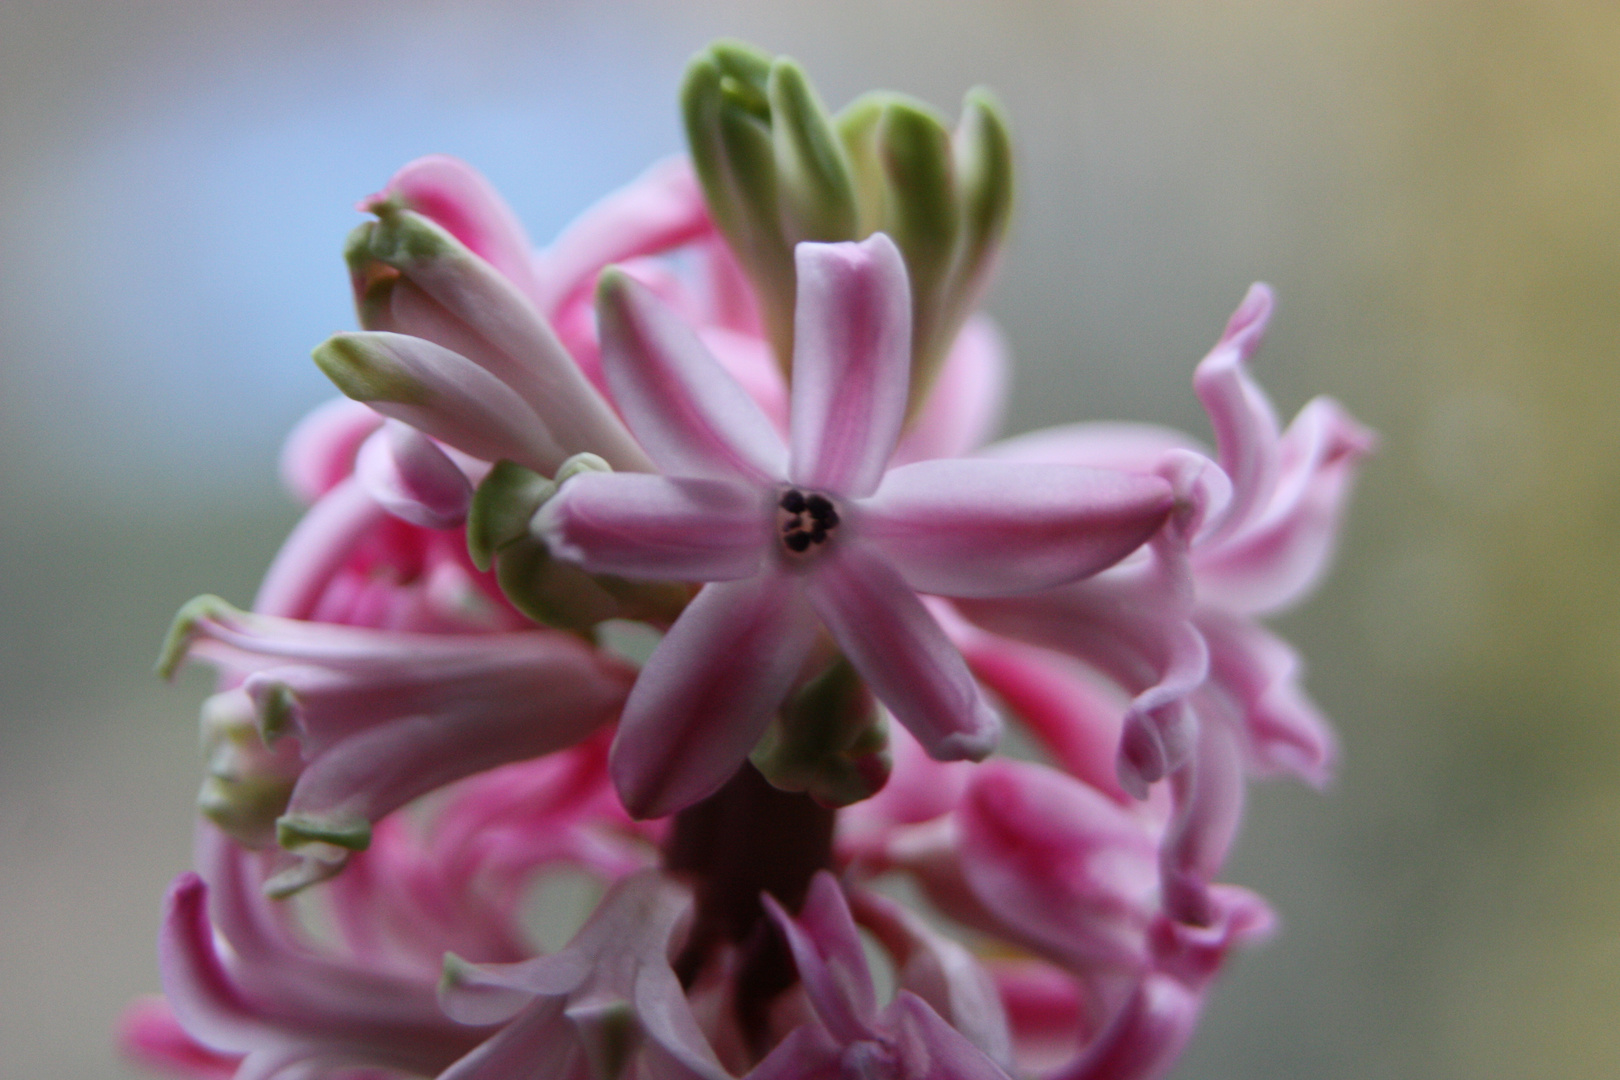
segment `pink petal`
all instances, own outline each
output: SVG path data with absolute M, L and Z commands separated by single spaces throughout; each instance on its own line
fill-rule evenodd
M 625 187 L 610 194 L 581 214 L 538 258 L 544 282 L 538 302 L 548 314 L 574 294 L 593 288 L 601 268 L 643 255 L 671 249 L 706 235 L 713 228 L 701 190 L 685 155 L 659 161 Z
M 883 1015 L 887 1025 L 899 1032 L 896 1039 L 905 1068 L 904 1076 L 918 1080 L 1010 1080 L 1009 1074 L 987 1056 L 961 1033 L 949 1025 L 921 998 L 907 990 L 901 990 Z
M 287 488 L 305 504 L 312 504 L 351 473 L 358 448 L 382 422 L 382 418 L 366 405 L 345 397 L 339 397 L 323 403 L 304 416 L 295 426 L 284 442 L 279 462 L 280 475 Z
M 207 890 L 201 878 L 190 872 L 176 879 L 166 899 L 159 941 L 159 968 L 167 998 L 186 1030 L 212 1050 L 244 1052 L 265 1040 L 265 1028 L 219 962 L 206 909 Z
M 889 564 L 859 543 L 838 545 L 818 556 L 809 570 L 808 597 L 840 647 L 885 706 L 937 760 L 982 759 L 994 749 L 1000 730 L 1000 719 L 987 704 L 961 656 L 909 586 Z
M 522 292 L 533 297 L 536 291 L 530 242 L 518 218 L 490 182 L 464 161 L 445 155 L 428 155 L 406 164 L 392 177 L 382 192 L 361 203 L 361 210 L 369 210 L 377 202 L 392 198 L 438 224 L 515 284 Z
M 1110 1023 L 1073 1063 L 1049 1075 L 1047 1080 L 1161 1080 L 1184 1049 L 1196 1027 L 1202 1004 L 1202 995 L 1171 978 L 1156 974 L 1148 976 L 1138 985 Z
M 572 1027 L 563 1014 L 563 1003 L 557 999 L 543 998 L 537 1000 L 513 1021 L 458 1060 L 438 1076 L 438 1080 L 507 1080 L 523 1076 L 572 1078 L 580 1074 L 582 1053 Z
M 579 447 L 560 439 L 515 390 L 467 358 L 422 338 L 393 333 L 365 332 L 336 335 L 316 353 L 326 371 L 346 391 L 361 395 L 375 410 L 480 459 L 492 462 L 506 457 L 548 476 Z
M 198 1043 L 183 1029 L 162 997 L 150 996 L 137 999 L 124 1010 L 117 1023 L 117 1038 L 121 1053 L 146 1067 L 160 1073 L 181 1075 L 208 1080 L 232 1080 L 241 1061 L 241 1055 L 217 1053 Z
M 1166 913 L 1177 921 L 1202 926 L 1210 925 L 1215 915 L 1208 889 L 1223 865 L 1237 833 L 1244 806 L 1246 786 L 1241 763 L 1232 735 L 1217 724 L 1201 724 L 1198 750 L 1192 761 L 1170 778 L 1176 805 L 1176 814 L 1161 845 L 1161 885 Z
M 346 562 L 356 545 L 387 514 L 355 479 L 337 483 L 302 518 L 282 546 L 265 575 L 254 602 L 255 609 L 269 614 L 294 618 L 310 617 L 335 572 Z
M 1319 788 L 1330 780 L 1338 743 L 1328 722 L 1302 688 L 1303 664 L 1291 646 L 1253 621 L 1208 610 L 1198 615 L 1198 624 L 1210 650 L 1210 684 L 1232 708 L 1252 763 L 1263 772 L 1287 772 Z
M 754 578 L 707 585 L 679 617 L 642 670 L 626 704 L 611 758 L 612 774 L 626 808 L 637 818 L 659 817 L 677 811 L 717 791 L 742 763 L 797 677 L 817 633 L 793 576 L 768 572 Z
M 466 475 L 436 444 L 413 428 L 391 420 L 362 445 L 355 463 L 355 474 L 375 500 L 396 517 L 425 528 L 442 530 L 464 522 L 474 491 Z
M 862 243 L 803 244 L 796 249 L 798 292 L 795 322 L 791 402 L 791 479 L 797 484 L 852 498 L 861 498 L 875 491 L 899 439 L 910 379 L 911 329 L 910 292 L 902 257 L 887 235 L 878 232 Z
M 832 1036 L 840 1042 L 849 1043 L 872 1037 L 870 1022 L 876 1015 L 874 993 L 854 925 L 840 895 L 835 906 L 842 906 L 842 912 L 822 911 L 819 926 L 813 929 L 790 917 L 771 894 L 763 894 L 761 899 L 775 925 L 787 942 L 801 982 L 816 1014 Z
M 974 315 L 964 324 L 922 408 L 899 442 L 892 463 L 896 465 L 937 458 L 957 457 L 978 449 L 991 437 L 1002 422 L 1010 366 L 1006 343 L 993 322 L 985 315 Z
M 1202 546 L 1193 557 L 1201 596 L 1210 603 L 1257 615 L 1283 609 L 1304 595 L 1320 577 L 1331 558 L 1343 512 L 1360 460 L 1374 446 L 1375 437 L 1330 399 L 1318 398 L 1305 405 L 1283 436 L 1279 448 L 1280 474 L 1268 502 L 1232 532 L 1225 543 Z
M 981 904 L 996 917 L 1007 935 L 1045 956 L 1082 972 L 1097 965 L 1129 972 L 1145 961 L 1145 933 L 1156 906 L 1158 880 L 1155 845 L 1141 823 L 1117 804 L 1093 790 L 1048 768 L 999 760 L 979 767 L 958 813 L 964 874 Z
M 1047 428 L 1003 440 L 983 448 L 977 455 L 997 460 L 1028 463 L 1064 464 L 1139 472 L 1152 472 L 1167 452 L 1178 449 L 1199 450 L 1196 442 L 1188 436 L 1173 429 L 1143 424 L 1112 422 L 1093 422 Z
M 914 590 L 946 596 L 995 596 L 1037 591 L 1086 577 L 1116 563 L 1145 542 L 1165 520 L 1172 506 L 1171 486 L 1159 477 L 1057 465 L 1011 465 L 979 459 L 952 459 L 921 462 L 889 471 L 873 498 L 860 505 L 860 537 L 884 553 Z
M 1270 495 L 1278 467 L 1277 452 L 1279 425 L 1269 399 L 1247 373 L 1246 364 L 1260 346 L 1275 302 L 1270 288 L 1261 282 L 1252 286 L 1232 316 L 1218 343 L 1195 370 L 1193 385 L 1210 418 L 1215 434 L 1221 467 L 1232 480 L 1233 496 L 1223 528 L 1229 530 L 1245 520 Z
M 295 786 L 283 823 L 293 819 L 337 827 L 372 822 L 418 796 L 452 781 L 498 765 L 543 755 L 575 744 L 613 718 L 624 693 L 623 688 L 584 679 L 554 681 L 551 693 L 537 701 L 470 700 L 458 708 L 439 713 L 406 717 L 373 727 L 343 740 L 309 763 Z
M 692 329 L 640 284 L 621 272 L 604 273 L 597 302 L 604 371 L 615 401 L 642 446 L 663 471 L 670 474 L 721 479 L 779 480 L 784 475 L 786 455 L 781 439 L 761 409 L 705 349 Z
M 774 541 L 774 505 L 758 487 L 730 480 L 681 478 L 629 473 L 580 474 L 564 483 L 558 493 L 543 506 L 534 525 L 557 557 L 576 562 L 591 572 L 652 579 L 706 581 L 733 580 L 758 573 L 765 553 Z
M 403 277 L 393 283 L 388 294 L 388 306 L 375 329 L 423 338 L 460 355 L 504 383 L 539 416 L 558 443 L 567 448 L 564 456 L 587 451 L 599 454 L 620 470 L 649 471 L 649 464 L 605 399 L 592 385 L 541 314 L 508 279 L 417 215 L 407 210 L 400 215 L 411 226 L 433 234 L 432 252 L 402 263 Z

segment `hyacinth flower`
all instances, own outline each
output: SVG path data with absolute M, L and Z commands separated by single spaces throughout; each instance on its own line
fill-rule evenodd
M 601 297 L 606 375 L 626 420 L 666 476 L 588 473 L 565 482 L 541 510 L 535 526 L 556 554 L 597 573 L 710 581 L 675 624 L 641 672 L 622 719 L 613 763 L 621 794 L 634 814 L 659 817 L 717 791 L 754 747 L 816 647 L 819 621 L 889 711 L 940 758 L 982 758 L 993 749 L 999 724 L 961 659 L 915 593 L 974 596 L 1036 591 L 1087 576 L 1133 551 L 1160 526 L 1172 503 L 1168 485 L 1156 478 L 1060 466 L 1003 470 L 988 462 L 938 460 L 887 469 L 903 421 L 909 374 L 909 295 L 900 254 L 882 233 L 859 244 L 801 245 L 790 443 L 786 447 L 758 408 L 677 320 L 626 277 L 607 276 Z
M 1007 354 L 977 303 L 1011 212 L 1011 148 L 998 106 L 975 90 L 956 125 L 898 94 L 868 95 L 830 114 L 795 63 L 724 41 L 693 59 L 680 98 L 692 155 L 659 163 L 536 251 L 501 195 L 468 164 L 436 155 L 409 163 L 372 197 L 346 251 L 361 328 L 320 345 L 315 360 L 348 398 L 317 408 L 288 441 L 282 473 L 308 508 L 246 612 L 206 597 L 182 610 L 161 666 L 202 660 L 222 674 L 202 718 L 207 767 L 196 873 L 176 881 L 165 916 L 160 960 L 167 1003 L 132 1008 L 122 1034 L 133 1056 L 173 1076 L 270 1080 L 586 1078 L 1160 1080 L 1187 1042 L 1225 957 L 1270 931 L 1265 901 L 1221 880 L 1252 773 L 1285 772 L 1319 783 L 1331 767 L 1332 734 L 1301 688 L 1298 657 L 1256 620 L 1304 595 L 1326 564 L 1366 433 L 1332 402 L 1312 402 L 1285 431 L 1247 369 L 1271 311 L 1269 290 L 1253 290 L 1193 380 L 1215 428 L 1214 453 L 1183 434 L 1137 425 L 1077 425 L 985 445 L 997 424 Z M 565 947 L 541 948 L 529 917 L 556 873 L 583 877 L 601 897 Z M 1030 760 L 985 761 L 1004 722 Z M 651 655 L 615 645 L 627 619 L 643 623 Z

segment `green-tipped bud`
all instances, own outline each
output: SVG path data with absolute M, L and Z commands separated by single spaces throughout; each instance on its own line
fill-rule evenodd
M 774 59 L 739 42 L 721 42 L 698 54 L 689 64 L 680 101 L 693 162 L 713 216 L 754 283 L 769 338 L 785 371 L 791 361 L 796 284 L 793 246 L 802 241 L 858 240 L 862 235 L 853 176 L 840 138 L 802 69 L 789 58 Z
M 867 688 L 848 661 L 840 658 L 825 672 L 809 683 L 786 705 L 749 758 L 771 784 L 783 790 L 806 793 L 824 806 L 841 807 L 869 798 L 885 785 L 891 768 L 884 722 Z
M 197 627 L 200 622 L 238 614 L 238 609 L 216 596 L 205 593 L 189 601 L 177 612 L 165 636 L 155 668 L 157 675 L 166 680 L 172 678 L 187 654 L 197 635 Z
M 554 478 L 555 482 L 559 486 L 572 477 L 588 473 L 605 473 L 612 472 L 613 468 L 605 459 L 593 453 L 586 452 L 570 456 L 559 467 Z
M 364 403 L 391 403 L 405 405 L 427 405 L 434 399 L 431 390 L 402 363 L 395 354 L 381 344 L 378 338 L 365 334 L 346 333 L 333 336 L 312 351 L 314 362 L 345 396 Z
M 916 414 L 963 323 L 980 296 L 1006 231 L 1011 209 L 1013 175 L 1010 137 L 1000 108 L 984 89 L 970 91 L 954 133 L 940 114 L 919 102 L 891 93 L 867 94 L 830 119 L 798 65 L 734 42 L 721 42 L 696 55 L 688 69 L 681 99 L 691 153 L 713 217 L 754 284 L 769 339 L 786 371 L 790 365 L 796 292 L 793 246 L 802 241 L 860 240 L 879 230 L 892 236 L 905 258 L 913 297 L 913 350 L 910 410 Z
M 206 774 L 198 795 L 198 810 L 228 835 L 250 848 L 267 848 L 274 844 L 276 819 L 286 810 L 301 764 L 295 746 L 268 747 L 259 731 L 260 718 L 251 699 L 239 689 L 214 695 L 204 702 L 200 717 L 200 738 Z
M 554 559 L 543 542 L 526 536 L 501 549 L 495 557 L 496 579 L 506 598 L 524 614 L 539 623 L 578 632 L 588 631 L 598 623 L 625 615 L 619 602 L 592 576 L 575 565 Z

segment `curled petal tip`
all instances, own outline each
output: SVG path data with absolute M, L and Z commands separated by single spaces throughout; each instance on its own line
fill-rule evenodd
M 1236 348 L 1241 359 L 1247 360 L 1258 350 L 1270 320 L 1275 301 L 1273 290 L 1266 283 L 1256 282 L 1251 286 L 1240 304 L 1231 317 L 1220 339 L 1220 345 Z

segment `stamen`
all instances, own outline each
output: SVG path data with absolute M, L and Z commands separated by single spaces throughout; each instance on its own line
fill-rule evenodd
M 825 543 L 840 519 L 833 502 L 824 495 L 812 492 L 808 494 L 798 489 L 790 488 L 783 492 L 778 503 L 781 513 L 779 518 L 784 546 L 793 554 L 804 554 L 813 546 Z

